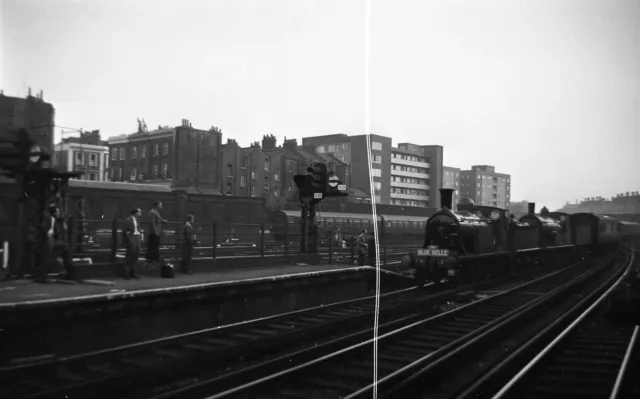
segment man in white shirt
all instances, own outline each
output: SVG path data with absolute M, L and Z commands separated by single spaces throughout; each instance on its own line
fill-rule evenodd
M 140 253 L 141 233 L 138 224 L 138 219 L 141 215 L 141 209 L 134 209 L 129 217 L 125 221 L 122 232 L 124 237 L 123 237 L 126 248 L 126 255 L 124 265 L 124 278 L 128 280 L 131 278 L 137 279 L 141 278 L 135 273 L 135 266 L 139 258 Z

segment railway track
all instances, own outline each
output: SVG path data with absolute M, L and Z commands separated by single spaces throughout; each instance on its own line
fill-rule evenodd
M 137 386 L 156 386 L 164 377 L 173 380 L 193 374 L 193 367 L 214 370 L 214 374 L 228 371 L 229 364 L 240 361 L 244 365 L 250 361 L 249 354 L 259 361 L 271 353 L 289 349 L 298 342 L 303 342 L 305 346 L 337 334 L 345 334 L 354 329 L 360 329 L 373 323 L 376 298 L 372 296 L 226 326 L 213 328 L 84 354 L 21 365 L 13 365 L 0 368 L 0 380 L 13 382 L 0 386 L 0 397 L 19 397 L 30 398 L 53 397 L 82 398 L 115 397 L 135 391 Z M 410 323 L 426 313 L 437 311 L 434 305 L 462 290 L 449 290 L 437 293 L 433 287 L 422 289 L 409 288 L 380 296 L 380 316 L 383 321 L 397 320 L 401 323 Z M 500 280 L 483 282 L 463 289 L 473 288 L 478 289 L 499 284 Z
M 490 398 L 499 399 L 522 398 L 532 399 L 539 398 L 625 398 L 636 397 L 637 393 L 632 394 L 625 387 L 625 383 L 634 382 L 630 364 L 640 356 L 640 327 L 614 320 L 606 315 L 609 302 L 617 287 L 625 277 L 616 275 L 591 295 L 591 302 L 587 308 L 578 308 L 560 318 L 532 338 L 518 350 L 502 362 L 494 367 L 483 377 L 456 398 Z
M 504 328 L 521 322 L 560 296 L 576 290 L 592 278 L 596 278 L 606 271 L 609 263 L 601 261 L 599 267 L 593 268 L 569 267 L 558 272 L 514 287 L 477 301 L 413 323 L 401 325 L 396 322 L 381 324 L 379 330 L 380 335 L 377 341 L 372 340 L 372 329 L 326 343 L 224 375 L 206 379 L 203 373 L 198 381 L 155 397 L 155 399 L 204 397 L 216 393 L 212 398 L 298 398 L 321 397 L 325 398 L 370 397 L 374 389 L 391 389 L 415 371 L 437 361 L 457 348 L 498 327 Z M 380 386 L 371 384 L 376 363 Z M 378 346 L 377 364 L 373 357 L 374 341 Z M 358 342 L 349 347 L 345 344 L 346 340 Z

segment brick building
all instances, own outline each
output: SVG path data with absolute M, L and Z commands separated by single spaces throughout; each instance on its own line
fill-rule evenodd
M 510 205 L 510 175 L 495 172 L 495 166 L 485 165 L 475 165 L 469 170 L 464 170 L 460 172 L 461 197 L 471 199 L 478 205 L 492 206 L 507 209 Z
M 272 181 L 271 193 L 275 196 L 290 199 L 296 196 L 296 188 L 293 179 L 294 174 L 306 173 L 303 168 L 304 158 L 297 150 L 297 140 L 288 140 L 285 138 L 282 146 L 277 146 L 277 140 L 275 136 L 271 135 L 264 135 L 262 141 L 262 151 L 271 159 Z
M 427 146 L 408 143 L 400 143 L 397 148 L 392 146 L 392 138 L 378 135 L 370 135 L 371 161 L 367 149 L 367 135 L 349 136 L 345 134 L 328 135 L 303 138 L 303 146 L 316 145 L 318 154 L 331 154 L 349 166 L 350 177 L 348 181 L 350 190 L 360 193 L 353 198 L 362 198 L 364 202 L 370 201 L 369 194 L 371 192 L 370 177 L 373 181 L 376 203 L 416 207 L 439 207 L 440 200 L 437 189 L 441 188 L 443 150 L 442 146 Z
M 210 130 L 195 129 L 188 120 L 183 119 L 181 125 L 175 127 L 161 126 L 149 132 L 145 123 L 139 121 L 138 131 L 132 134 L 111 137 L 108 141 L 111 161 L 110 176 L 111 181 L 127 181 L 165 183 L 175 188 L 204 190 L 219 194 L 221 189 L 222 147 L 222 132 L 213 126 Z
M 79 179 L 83 180 L 104 181 L 109 181 L 109 150 L 108 143 L 102 140 L 99 129 L 89 132 L 80 132 L 79 137 L 73 137 L 63 138 L 60 143 L 55 145 L 52 162 L 54 167 L 66 171 L 82 172 L 84 174 Z
M 44 102 L 42 91 L 35 96 L 31 96 L 31 89 L 29 89 L 28 97 L 24 98 L 6 96 L 1 90 L 0 93 L 0 132 L 15 129 L 26 128 L 37 145 L 53 154 L 53 148 L 55 120 L 55 110 L 52 104 Z M 0 175 L 0 182 L 8 182 L 14 180 Z
M 26 98 L 22 98 L 6 96 L 0 90 L 0 131 L 4 131 L 8 129 L 26 128 L 39 146 L 48 150 L 53 153 L 55 118 L 55 110 L 52 104 L 44 102 L 42 91 L 36 96 L 31 96 L 31 89 L 29 89 L 29 93 Z

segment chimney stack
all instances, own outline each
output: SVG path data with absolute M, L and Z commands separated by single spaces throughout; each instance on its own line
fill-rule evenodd
M 446 208 L 450 210 L 452 209 L 452 200 L 454 189 L 448 188 L 441 188 L 440 190 L 439 188 L 441 200 L 441 206 L 442 208 Z
M 534 202 L 530 202 L 529 204 L 528 202 L 528 215 L 534 215 L 535 213 L 535 208 L 536 204 Z

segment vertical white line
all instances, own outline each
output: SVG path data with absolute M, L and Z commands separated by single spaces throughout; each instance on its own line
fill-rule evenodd
M 370 113 L 369 77 L 370 51 L 370 26 L 371 4 L 371 0 L 365 0 L 365 55 L 364 59 L 365 63 L 364 68 L 364 102 L 365 106 L 364 113 L 365 130 L 367 149 L 371 203 L 372 209 L 373 228 L 375 249 L 376 289 L 375 309 L 374 318 L 373 377 L 373 398 L 377 399 L 378 365 L 378 332 L 379 316 L 380 294 L 380 271 L 377 218 L 375 189 L 372 171 L 372 153 Z

